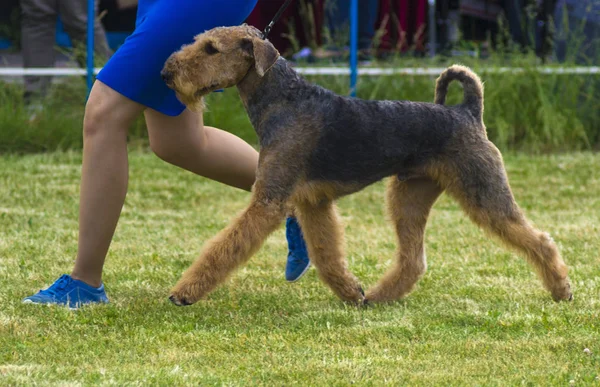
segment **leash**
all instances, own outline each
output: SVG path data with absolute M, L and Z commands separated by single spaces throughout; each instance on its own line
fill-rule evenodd
M 271 21 L 265 28 L 263 32 L 263 39 L 267 39 L 268 34 L 270 33 L 273 26 L 275 24 L 292 1 L 293 0 L 286 0 L 284 4 L 280 7 L 278 11 L 275 15 Z

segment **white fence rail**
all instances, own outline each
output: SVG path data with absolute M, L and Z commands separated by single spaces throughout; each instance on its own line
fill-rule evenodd
M 87 73 L 86 69 L 78 68 L 35 68 L 5 67 L 0 69 L 0 76 L 7 77 L 30 76 L 85 76 Z M 367 76 L 412 75 L 417 76 L 438 75 L 446 69 L 444 67 L 424 68 L 376 68 L 364 67 L 358 69 L 358 75 Z M 600 74 L 600 67 L 596 66 L 562 67 L 541 66 L 534 69 L 537 71 L 546 74 Z M 301 74 L 308 75 L 322 75 L 337 76 L 342 75 L 346 76 L 350 74 L 350 69 L 346 67 L 295 67 L 296 71 Z M 515 67 L 491 67 L 486 69 L 478 69 L 478 72 L 485 73 L 511 73 L 516 74 L 524 72 L 525 68 Z M 97 74 L 102 68 L 95 68 L 93 73 Z

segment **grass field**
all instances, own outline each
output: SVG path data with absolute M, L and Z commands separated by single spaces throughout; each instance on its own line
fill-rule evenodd
M 64 308 L 23 305 L 20 300 L 71 269 L 76 249 L 80 152 L 0 157 L 0 384 L 170 384 L 359 385 L 405 384 L 414 385 L 600 385 L 600 193 L 599 154 L 585 153 L 545 156 L 506 155 L 508 173 L 518 202 L 535 224 L 553 235 L 570 267 L 575 299 L 572 303 L 554 303 L 525 261 L 497 244 L 472 225 L 452 201 L 443 196 L 434 207 L 427 233 L 429 270 L 414 292 L 401 302 L 359 309 L 342 304 L 317 278 L 314 268 L 296 285 L 283 281 L 286 246 L 282 227 L 250 262 L 206 300 L 187 308 L 176 308 L 167 299 L 168 291 L 205 242 L 246 205 L 249 194 L 202 179 L 167 165 L 142 150 L 133 150 L 130 157 L 130 191 L 109 257 L 104 278 L 112 304 L 92 307 L 73 312 Z M 396 241 L 383 215 L 384 185 L 377 184 L 338 203 L 346 228 L 349 265 L 367 287 L 373 284 L 390 264 Z

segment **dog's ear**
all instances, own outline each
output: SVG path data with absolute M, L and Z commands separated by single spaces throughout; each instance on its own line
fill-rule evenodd
M 255 62 L 255 67 L 259 77 L 263 77 L 266 72 L 274 65 L 280 55 L 278 51 L 269 41 L 258 38 L 251 39 L 243 39 L 241 45 L 242 50 L 251 56 L 252 56 Z

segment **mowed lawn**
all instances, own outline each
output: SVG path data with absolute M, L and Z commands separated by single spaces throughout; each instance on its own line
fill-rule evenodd
M 583 153 L 545 156 L 505 155 L 509 176 L 517 201 L 536 226 L 552 234 L 569 266 L 575 301 L 555 304 L 525 260 L 513 253 L 475 227 L 449 197 L 442 196 L 432 211 L 426 237 L 428 270 L 413 293 L 400 302 L 360 309 L 343 304 L 318 280 L 314 267 L 299 283 L 286 284 L 283 275 L 287 250 L 283 227 L 270 237 L 259 253 L 206 300 L 182 309 L 168 302 L 169 290 L 200 250 L 203 243 L 226 225 L 248 203 L 249 194 L 195 176 L 163 163 L 151 154 L 137 150 L 130 153 L 130 185 L 125 207 L 109 254 L 104 278 L 111 304 L 72 311 L 62 307 L 46 307 L 20 304 L 22 298 L 48 285 L 61 274 L 70 272 L 76 252 L 80 153 L 0 157 L 0 384 L 105 384 L 346 385 L 350 384 L 467 385 L 600 385 L 600 154 Z M 348 264 L 366 287 L 372 286 L 390 265 L 394 257 L 395 237 L 384 215 L 384 185 L 380 183 L 338 202 L 346 229 Z

